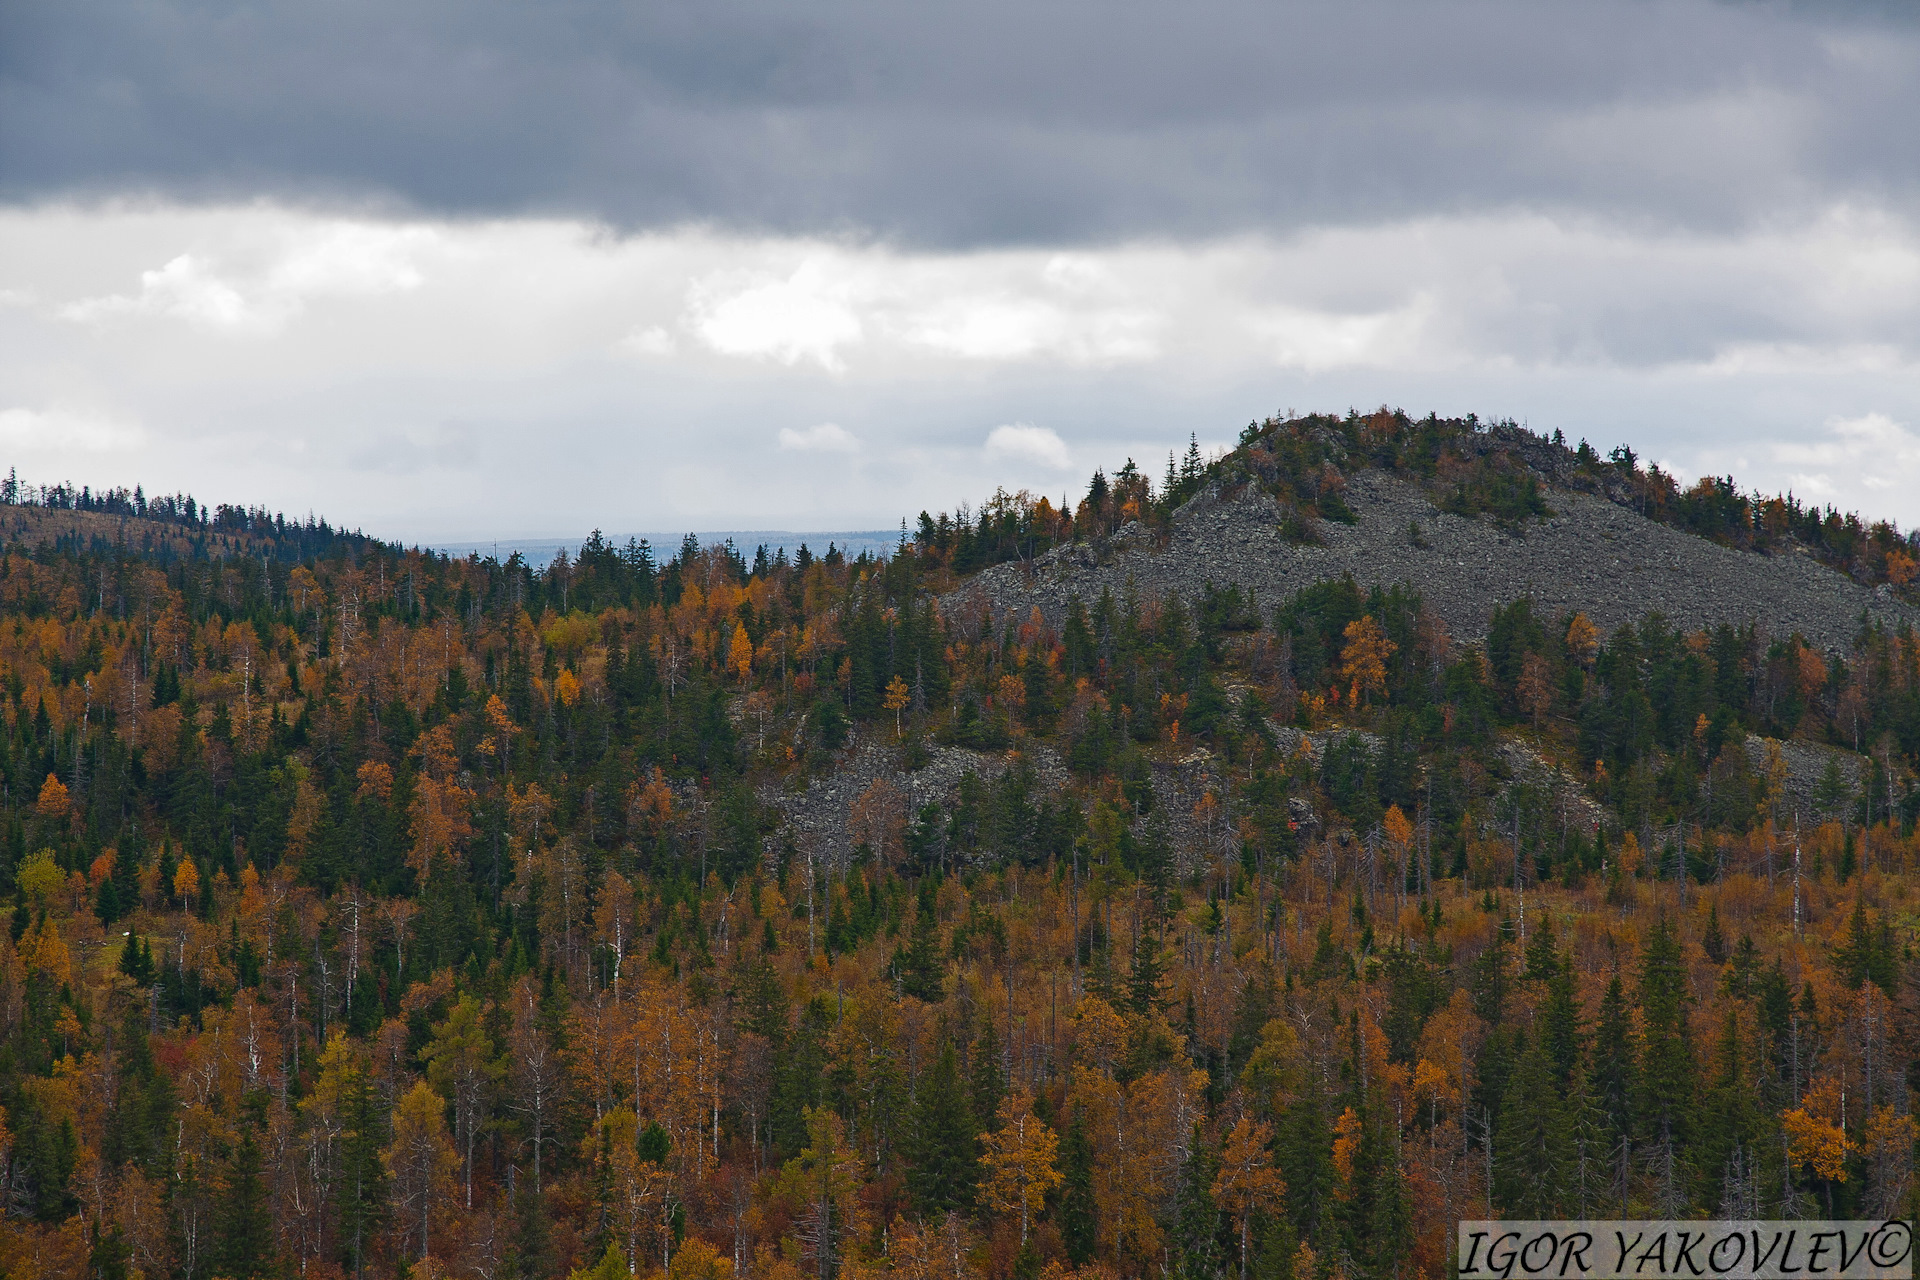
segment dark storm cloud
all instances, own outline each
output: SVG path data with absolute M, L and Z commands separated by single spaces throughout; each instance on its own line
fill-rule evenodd
M 1684 3 L 1272 4 L 904 3 L 543 4 L 509 3 L 6 3 L 0 16 L 0 198 L 14 202 L 148 190 L 170 198 L 347 197 L 449 214 L 566 213 L 635 226 L 694 220 L 781 232 L 854 231 L 931 245 L 1195 235 L 1509 207 L 1717 230 L 1845 201 L 1902 204 L 1919 188 L 1920 61 L 1914 28 L 1897 9 Z

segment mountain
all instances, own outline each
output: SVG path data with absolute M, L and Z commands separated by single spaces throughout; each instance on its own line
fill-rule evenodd
M 1198 490 L 1154 528 L 1136 518 L 1106 535 L 1074 541 L 1025 560 L 991 567 L 968 581 L 955 600 L 988 604 L 997 617 L 1024 618 L 1035 607 L 1057 627 L 1074 597 L 1090 605 L 1104 591 L 1199 602 L 1206 586 L 1239 586 L 1270 607 L 1316 581 L 1349 576 L 1362 585 L 1405 585 L 1418 592 L 1460 639 L 1481 639 L 1493 608 L 1525 595 L 1546 615 L 1581 612 L 1606 632 L 1656 611 L 1684 630 L 1753 623 L 1771 637 L 1801 635 L 1825 651 L 1845 651 L 1865 618 L 1890 628 L 1913 624 L 1920 610 L 1883 577 L 1874 585 L 1821 560 L 1815 545 L 1787 535 L 1766 542 L 1764 504 L 1747 500 L 1746 538 L 1721 540 L 1641 514 L 1644 490 L 1663 487 L 1627 462 L 1601 463 L 1508 424 L 1432 423 L 1441 444 L 1419 453 L 1419 424 L 1394 414 L 1383 427 L 1365 420 L 1301 419 L 1263 424 L 1232 454 L 1210 465 Z M 1532 499 L 1509 512 L 1471 495 L 1489 476 Z M 1339 502 L 1335 515 L 1302 514 L 1301 492 L 1311 483 Z M 1305 455 L 1304 476 L 1274 464 L 1290 448 Z

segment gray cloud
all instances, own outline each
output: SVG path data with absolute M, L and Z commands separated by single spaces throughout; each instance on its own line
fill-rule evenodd
M 353 200 L 454 215 L 561 213 L 632 227 L 698 221 L 749 231 L 869 233 L 908 244 L 1060 243 L 1160 235 L 1178 238 L 1513 207 L 1655 225 L 1724 229 L 1849 201 L 1901 205 L 1920 186 L 1920 37 L 1902 10 L 1833 5 L 1477 3 L 1359 0 L 1297 6 L 1000 0 L 954 7 L 867 2 L 621 5 L 460 2 L 25 4 L 0 5 L 0 199 L 16 202 L 147 190 L 169 198 Z

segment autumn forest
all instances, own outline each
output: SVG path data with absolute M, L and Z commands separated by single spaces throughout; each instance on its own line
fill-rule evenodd
M 1462 443 L 1482 425 L 1384 414 L 1252 423 L 1233 452 L 1096 475 L 1068 510 L 1022 491 L 904 525 L 895 553 L 590 540 L 547 565 L 441 555 L 251 509 L 6 482 L 0 531 L 0 1196 L 0 1277 L 796 1280 L 1444 1279 L 1459 1218 L 1913 1216 L 1920 1067 L 1920 635 L 1863 621 L 1844 652 L 1747 620 L 1689 632 L 1655 613 L 1612 628 L 1520 598 L 1487 600 L 1479 632 L 1453 635 L 1413 582 L 1332 578 L 1274 600 L 1216 581 L 1190 599 L 1101 590 L 1057 615 L 1002 616 L 958 589 L 981 569 L 1155 532 L 1210 486 L 1262 485 L 1285 504 L 1289 539 L 1352 517 L 1340 495 L 1356 468 L 1383 468 L 1429 487 L 1444 510 L 1524 531 L 1554 503 L 1552 484 Z M 1670 476 L 1583 444 L 1558 456 L 1646 518 L 1754 555 L 1803 553 L 1892 600 L 1913 600 L 1916 543 L 1891 526 Z

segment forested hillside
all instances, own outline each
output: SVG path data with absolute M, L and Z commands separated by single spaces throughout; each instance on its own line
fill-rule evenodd
M 921 521 L 889 559 L 591 540 L 548 566 L 438 556 L 234 508 L 96 512 L 45 500 L 0 508 L 0 883 L 12 920 L 0 944 L 0 1276 L 663 1277 L 672 1280 L 1445 1277 L 1454 1221 L 1479 1216 L 1912 1216 L 1920 1064 L 1920 638 L 1902 623 L 1917 550 L 1896 528 L 1663 474 L 1504 428 L 1385 414 L 1254 423 L 1230 455 L 1096 476 L 1072 512 L 1020 493 Z M 1361 517 L 1344 495 L 1377 473 L 1519 543 L 1577 496 L 1746 552 L 1814 558 L 1886 606 L 1834 620 L 1835 646 L 1770 627 L 1768 602 L 1708 627 L 1645 614 L 1614 624 L 1522 594 L 1488 596 L 1472 628 L 1448 619 L 1397 566 L 1260 597 L 1196 561 L 1192 594 L 1099 579 L 1121 545 L 1169 545 L 1181 510 L 1257 489 L 1284 544 L 1310 547 Z M 1061 607 L 1009 609 L 976 575 L 1017 581 L 1048 553 Z

